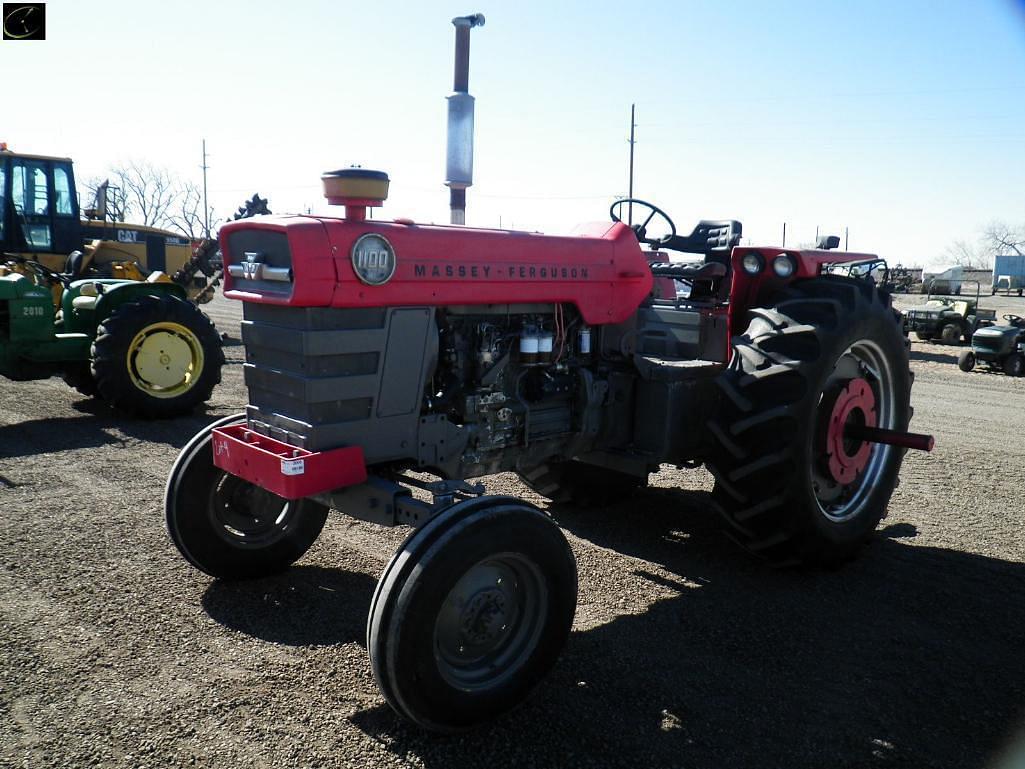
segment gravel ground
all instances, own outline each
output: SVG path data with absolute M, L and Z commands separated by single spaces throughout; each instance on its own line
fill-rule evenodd
M 1025 723 L 1025 505 L 1021 500 L 1025 381 L 957 369 L 955 348 L 913 344 L 915 430 L 936 434 L 935 453 L 908 455 L 899 487 L 877 539 L 856 562 L 834 572 L 769 571 L 724 539 L 709 509 L 710 477 L 703 471 L 662 471 L 635 500 L 607 510 L 557 511 L 579 562 L 581 596 L 573 634 L 556 670 L 526 705 L 493 725 L 456 737 L 428 736 L 393 716 L 374 686 L 364 645 L 366 615 L 377 576 L 406 533 L 335 517 L 301 563 L 282 576 L 243 584 L 219 584 L 189 568 L 165 536 L 161 508 L 163 485 L 175 454 L 196 431 L 215 418 L 239 411 L 245 399 L 238 342 L 229 342 L 224 378 L 206 412 L 183 420 L 149 423 L 118 418 L 93 401 L 83 400 L 57 379 L 0 386 L 0 767 L 489 767 L 934 767 L 977 767 L 1001 764 Z M 207 309 L 222 330 L 237 340 L 239 306 L 218 297 Z M 488 478 L 488 490 L 532 496 L 512 476 Z M 997 299 L 998 311 L 1025 314 L 1025 300 Z

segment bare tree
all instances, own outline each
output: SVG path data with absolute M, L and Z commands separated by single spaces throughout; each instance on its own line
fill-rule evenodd
M 156 227 L 167 227 L 170 210 L 174 205 L 178 193 L 176 180 L 167 169 L 161 168 L 144 161 L 131 161 L 127 165 L 112 169 L 112 182 L 121 188 L 126 200 L 126 214 L 132 218 L 139 224 Z
M 979 244 L 973 244 L 961 238 L 952 242 L 945 250 L 944 255 L 951 264 L 968 268 L 985 269 L 992 269 L 992 253 L 985 243 Z
M 128 222 L 177 231 L 191 239 L 199 239 L 207 236 L 203 208 L 203 199 L 198 187 L 190 182 L 184 182 L 169 170 L 144 161 L 133 160 L 124 165 L 111 167 L 107 177 L 95 177 L 84 183 L 80 199 L 93 200 L 102 184 L 110 180 L 107 195 L 107 216 L 118 222 Z M 215 220 L 212 208 L 207 213 L 212 228 Z
M 988 225 L 983 231 L 983 239 L 993 254 L 999 254 L 1011 252 L 1017 255 L 1024 255 L 1025 243 L 1025 228 L 1012 226 L 1003 221 L 995 220 Z
M 173 205 L 167 216 L 167 223 L 170 228 L 178 231 L 188 238 L 195 240 L 209 237 L 210 233 L 206 229 L 206 221 L 209 220 L 211 232 L 216 230 L 217 220 L 211 207 L 207 212 L 208 216 L 204 217 L 202 195 L 197 186 L 191 183 L 184 183 L 178 188 L 176 197 Z

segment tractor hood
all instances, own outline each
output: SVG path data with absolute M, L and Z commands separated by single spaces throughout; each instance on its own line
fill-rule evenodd
M 1009 325 L 1003 324 L 980 328 L 973 334 L 973 339 L 999 339 L 1005 337 L 1014 337 L 1021 333 L 1022 329 Z

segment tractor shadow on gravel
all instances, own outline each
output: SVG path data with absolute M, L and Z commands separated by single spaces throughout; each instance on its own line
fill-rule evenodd
M 161 443 L 180 449 L 201 429 L 223 415 L 199 410 L 193 414 L 173 419 L 149 420 L 132 418 L 119 414 L 100 402 L 88 399 L 73 404 L 82 416 L 39 419 L 0 426 L 0 459 L 34 456 L 41 454 L 122 444 L 127 445 L 136 440 L 152 443 Z
M 226 627 L 265 641 L 293 646 L 317 645 L 322 646 L 355 642 L 365 647 L 366 624 L 375 580 L 367 575 L 320 567 L 299 565 L 273 577 L 241 582 L 213 581 L 202 596 L 203 608 L 211 618 Z
M 913 362 L 926 362 L 957 365 L 958 360 L 958 352 L 952 353 L 947 353 L 927 352 L 917 348 L 913 345 L 910 352 L 910 360 Z M 954 351 L 958 351 L 962 348 L 954 347 Z
M 606 510 L 556 511 L 563 525 L 583 540 L 648 561 L 627 574 L 644 609 L 616 611 L 618 588 L 624 596 L 623 574 L 613 583 L 591 569 L 581 579 L 581 601 L 602 603 L 610 621 L 573 634 L 554 672 L 525 706 L 490 726 L 453 738 L 431 736 L 402 721 L 383 705 L 354 714 L 353 723 L 401 757 L 416 756 L 428 767 L 510 766 L 805 767 L 905 764 L 912 766 L 980 766 L 994 759 L 1020 727 L 1025 703 L 1025 601 L 1025 564 L 914 544 L 915 528 L 907 523 L 886 527 L 856 561 L 834 571 L 768 570 L 725 540 L 708 508 L 708 493 L 653 489 Z

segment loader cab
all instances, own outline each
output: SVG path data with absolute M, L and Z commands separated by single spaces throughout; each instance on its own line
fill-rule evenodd
M 29 254 L 67 254 L 82 247 L 82 234 L 72 161 L 67 158 L 57 158 L 13 153 L 0 144 L 0 250 Z

